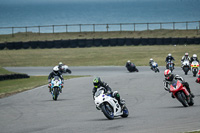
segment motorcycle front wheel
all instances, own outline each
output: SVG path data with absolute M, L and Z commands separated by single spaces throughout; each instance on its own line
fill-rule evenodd
M 57 101 L 55 100 L 57 100 L 59 91 L 58 88 L 54 88 L 53 93 L 53 100 Z
M 177 92 L 176 96 L 177 94 L 177 99 L 181 102 L 184 107 L 188 107 L 189 106 L 186 100 L 185 94 L 182 92 Z
M 102 105 L 101 108 L 101 109 L 103 113 L 109 120 L 113 120 L 114 119 L 114 115 L 112 107 L 107 103 L 106 103 Z

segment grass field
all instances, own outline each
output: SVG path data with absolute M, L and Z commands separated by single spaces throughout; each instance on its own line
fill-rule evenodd
M 106 47 L 102 47 L 80 48 L 73 48 L 51 49 L 32 49 L 22 50 L 24 49 L 16 50 L 4 50 L 0 51 L 0 63 L 1 67 L 11 66 L 55 66 L 61 61 L 69 66 L 103 66 L 105 65 L 124 66 L 127 60 L 130 60 L 136 64 L 136 66 L 147 66 L 150 58 L 153 58 L 157 62 L 159 66 L 165 66 L 165 59 L 169 52 L 176 60 L 175 62 L 176 66 L 180 66 L 180 61 L 185 52 L 188 52 L 191 57 L 194 53 L 200 56 L 200 45 L 179 45 L 175 46 L 171 45 L 167 45 L 159 46 L 128 46 Z
M 162 30 L 158 30 L 138 31 L 125 31 L 101 32 L 77 32 L 57 33 L 34 33 L 30 32 L 24 33 L 20 33 L 12 34 L 15 36 L 9 35 L 0 35 L 0 43 L 7 42 L 19 42 L 38 41 L 42 41 L 59 40 L 78 39 L 86 39 L 101 38 L 105 39 L 110 38 L 141 38 L 139 37 L 148 38 L 159 38 L 166 37 L 164 38 L 173 37 L 200 37 L 200 31 L 198 30 L 171 30 L 163 29 Z

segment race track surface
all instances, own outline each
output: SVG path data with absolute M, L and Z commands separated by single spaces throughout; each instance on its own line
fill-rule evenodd
M 138 67 L 139 71 L 138 73 L 131 73 L 127 72 L 126 68 L 121 66 L 118 67 L 114 66 L 105 67 L 69 67 L 72 71 L 72 75 L 90 75 L 92 76 L 66 80 L 64 85 L 63 92 L 58 98 L 58 101 L 53 101 L 46 85 L 5 98 L 0 99 L 0 132 L 3 133 L 112 133 L 177 133 L 195 130 L 200 130 L 200 84 L 195 83 L 196 77 L 193 77 L 190 71 L 188 75 L 184 75 L 183 71 L 178 66 L 174 71 L 174 73 L 181 75 L 190 85 L 192 91 L 195 95 L 194 102 L 194 106 L 185 108 L 175 99 L 171 99 L 171 94 L 165 91 L 163 87 L 163 82 L 164 76 L 163 77 L 164 67 L 160 67 L 160 73 L 155 73 L 148 67 Z M 126 104 L 129 110 L 129 118 L 124 118 L 118 117 L 113 120 L 109 120 L 104 116 L 102 112 L 96 109 L 92 97 L 92 90 L 93 86 L 92 81 L 94 76 L 100 76 L 104 81 L 108 83 L 113 90 L 118 90 L 121 96 L 126 100 Z M 22 72 L 31 75 L 48 75 L 51 71 L 53 67 L 24 67 L 10 68 L 6 67 L 9 71 Z

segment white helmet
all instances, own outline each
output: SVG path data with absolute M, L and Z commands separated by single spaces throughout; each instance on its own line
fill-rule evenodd
M 58 66 L 55 66 L 53 69 L 53 70 L 56 74 L 59 70 Z
M 192 55 L 194 56 L 192 57 L 197 58 L 197 55 L 195 54 Z
M 126 61 L 129 63 L 130 63 L 130 60 Z
M 151 61 L 153 61 L 152 57 L 150 60 Z
M 59 61 L 59 65 L 62 65 L 64 63 L 60 62 Z
M 168 56 L 172 56 L 170 52 L 168 55 Z

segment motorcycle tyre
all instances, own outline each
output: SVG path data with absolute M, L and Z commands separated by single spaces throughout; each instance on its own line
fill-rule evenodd
M 121 117 L 124 118 L 128 117 L 129 113 L 128 109 L 125 105 L 122 111 L 123 111 L 123 115 L 122 113 Z
M 181 102 L 184 107 L 188 107 L 189 106 L 186 100 L 185 95 L 183 92 L 177 92 L 176 96 L 177 96 L 178 101 Z
M 189 106 L 193 106 L 194 105 L 194 101 L 192 97 L 190 97 L 190 100 L 189 104 L 188 102 Z
M 106 103 L 102 105 L 101 108 L 101 109 L 103 113 L 109 120 L 113 120 L 114 119 L 114 115 L 113 111 L 109 112 L 109 111 L 106 106 L 106 105 L 109 106 L 110 106 L 108 103 Z M 111 108 L 113 107 L 109 107 Z M 110 113 L 111 113 L 111 114 L 110 115 Z
M 57 101 L 55 100 L 57 100 L 59 91 L 58 88 L 54 88 L 53 95 L 53 100 Z

